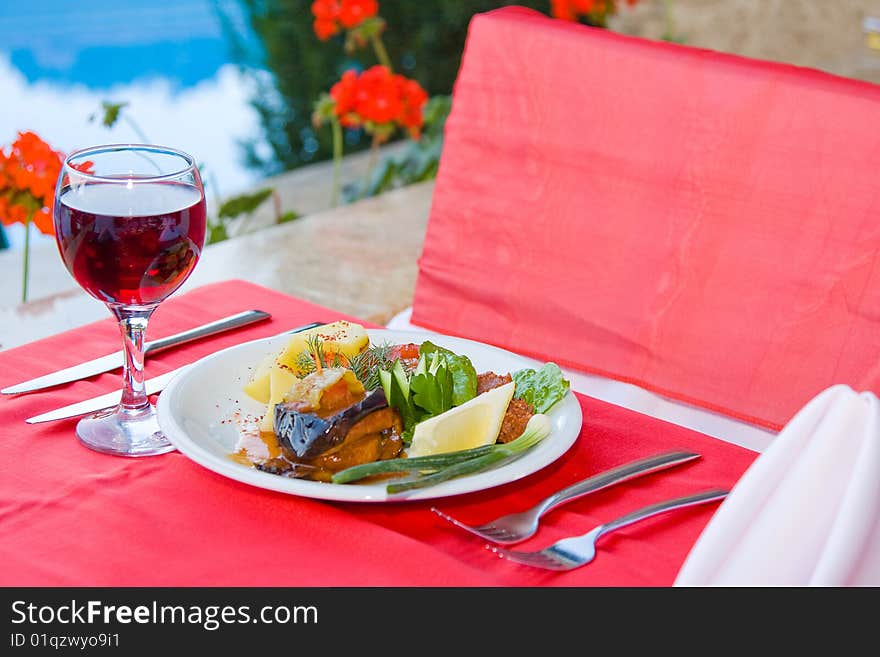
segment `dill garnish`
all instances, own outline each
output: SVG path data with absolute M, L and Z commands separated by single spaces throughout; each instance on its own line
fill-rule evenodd
M 390 367 L 391 363 L 389 357 L 393 346 L 387 342 L 382 344 L 372 345 L 359 354 L 350 358 L 348 367 L 354 372 L 356 376 L 363 384 L 366 390 L 373 390 L 380 387 L 379 370 Z
M 311 353 L 307 351 L 303 351 L 297 355 L 296 371 L 301 379 L 317 370 L 316 369 L 315 362 L 312 357 Z
M 328 356 L 326 352 L 324 342 L 319 335 L 315 335 L 308 338 L 306 342 L 306 350 L 297 355 L 297 371 L 300 379 L 316 371 L 320 371 L 324 368 L 350 367 L 350 361 L 344 354 L 331 352 Z
M 315 368 L 319 373 L 327 363 L 325 363 L 324 342 L 318 335 L 314 335 L 307 338 L 307 351 L 313 360 Z

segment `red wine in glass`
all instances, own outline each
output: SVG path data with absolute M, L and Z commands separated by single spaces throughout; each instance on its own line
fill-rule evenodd
M 60 196 L 56 233 L 62 258 L 71 274 L 88 293 L 105 302 L 140 306 L 158 303 L 179 287 L 193 270 L 205 239 L 205 206 L 199 189 L 190 185 L 174 182 L 141 183 L 128 189 L 124 186 L 100 183 L 66 191 Z
M 161 301 L 178 289 L 193 271 L 205 242 L 206 206 L 202 182 L 193 157 L 177 150 L 154 145 L 123 144 L 98 146 L 78 151 L 66 157 L 56 187 L 54 217 L 57 243 L 61 257 L 71 274 L 86 292 L 105 303 L 118 320 L 123 342 L 124 366 L 122 391 L 118 407 L 80 420 L 75 431 L 80 442 L 96 451 L 125 456 L 144 456 L 164 453 L 175 449 L 160 430 L 154 407 L 145 393 L 143 345 L 149 317 Z

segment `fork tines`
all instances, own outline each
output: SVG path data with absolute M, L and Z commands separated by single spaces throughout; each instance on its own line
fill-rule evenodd
M 432 511 L 442 518 L 460 528 L 465 530 L 471 534 L 485 540 L 495 541 L 501 543 L 513 543 L 528 537 L 508 530 L 502 527 L 498 527 L 491 523 L 479 526 L 470 526 L 443 512 L 435 507 L 430 507 Z
M 506 558 L 512 561 L 525 565 L 553 570 L 569 570 L 575 568 L 580 565 L 580 562 L 569 562 L 564 559 L 564 555 L 550 555 L 542 551 L 534 552 L 524 552 L 506 549 L 488 544 L 484 547 L 497 554 L 501 558 Z
M 439 516 L 458 527 L 467 531 L 472 534 L 484 539 L 497 539 L 502 541 L 509 538 L 514 538 L 513 534 L 503 528 L 499 528 L 491 525 L 485 525 L 478 527 L 472 527 L 465 524 L 435 507 L 431 507 L 431 510 Z

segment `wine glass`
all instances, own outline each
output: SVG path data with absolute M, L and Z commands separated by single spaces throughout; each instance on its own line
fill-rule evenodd
M 206 226 L 206 205 L 203 185 L 193 157 L 178 150 L 154 145 L 122 144 L 97 146 L 72 152 L 65 160 L 57 183 L 54 212 L 57 245 L 66 267 L 86 293 L 105 303 L 119 322 L 124 354 L 123 391 L 117 408 L 80 419 L 75 434 L 83 444 L 98 451 L 123 456 L 145 456 L 168 452 L 175 448 L 160 431 L 155 409 L 145 392 L 143 344 L 148 321 L 158 304 L 182 285 L 194 268 L 204 245 Z

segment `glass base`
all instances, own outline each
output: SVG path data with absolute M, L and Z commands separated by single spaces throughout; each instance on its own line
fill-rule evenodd
M 163 454 L 176 449 L 159 429 L 155 407 L 150 404 L 144 408 L 134 410 L 121 407 L 84 418 L 77 423 L 76 434 L 80 442 L 91 449 L 101 452 L 121 456 L 136 457 Z

